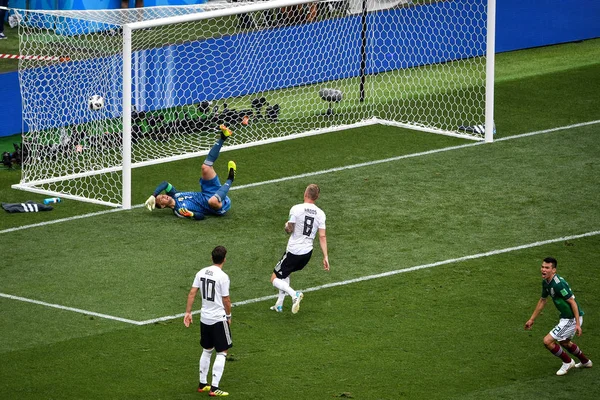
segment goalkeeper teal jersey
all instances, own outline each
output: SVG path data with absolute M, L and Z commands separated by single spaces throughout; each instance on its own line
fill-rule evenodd
M 551 297 L 556 307 L 560 313 L 560 318 L 566 318 L 570 319 L 574 318 L 573 310 L 567 300 L 574 296 L 567 282 L 557 274 L 555 274 L 549 283 L 544 279 L 542 283 L 542 298 Z M 575 300 L 579 311 L 579 315 L 583 317 L 584 312 L 579 305 L 576 299 Z
M 219 210 L 214 210 L 209 206 L 208 201 L 212 195 L 202 192 L 180 192 L 178 193 L 169 194 L 175 201 L 174 213 L 178 216 L 184 216 L 179 214 L 179 210 L 183 208 L 194 213 L 196 219 L 200 219 L 196 214 L 200 214 L 203 216 L 207 214 L 220 215 L 224 214 L 229 210 L 231 203 L 227 196 L 223 201 L 223 207 Z
M 175 200 L 175 204 L 173 211 L 175 215 L 184 218 L 190 217 L 183 214 L 187 211 L 193 213 L 193 218 L 197 220 L 203 219 L 206 214 L 223 215 L 231 208 L 231 201 L 228 196 L 222 199 L 222 207 L 218 210 L 214 210 L 209 206 L 208 201 L 217 191 L 221 186 L 218 176 L 208 181 L 201 179 L 199 183 L 202 189 L 202 192 L 177 192 L 176 188 L 166 181 L 158 185 L 153 194 L 155 197 L 164 190 L 168 196 Z

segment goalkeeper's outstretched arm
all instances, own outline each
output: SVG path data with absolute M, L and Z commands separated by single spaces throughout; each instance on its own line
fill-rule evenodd
M 163 181 L 158 185 L 153 194 L 154 197 L 158 196 L 163 190 L 166 194 L 171 196 L 176 193 L 176 189 L 168 182 L 167 181 Z
M 157 187 L 151 196 L 146 200 L 145 204 L 147 208 L 151 211 L 155 208 L 156 202 L 156 197 L 163 191 L 165 191 L 167 195 L 171 196 L 176 193 L 176 189 L 167 181 L 162 181 Z

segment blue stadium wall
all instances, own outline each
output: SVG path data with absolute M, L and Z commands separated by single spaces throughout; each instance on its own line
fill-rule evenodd
M 496 51 L 501 52 L 582 40 L 600 37 L 600 2 L 596 0 L 562 1 L 546 0 L 526 3 L 521 0 L 504 0 L 497 3 L 497 30 Z M 216 99 L 242 95 L 253 92 L 349 77 L 358 75 L 359 47 L 350 44 L 358 42 L 354 39 L 344 43 L 334 43 L 332 48 L 314 48 L 315 60 L 333 53 L 357 60 L 355 70 L 345 70 L 344 74 L 336 70 L 323 71 L 317 76 L 304 75 L 299 65 L 306 61 L 297 59 L 293 54 L 288 54 L 282 49 L 262 49 L 270 52 L 279 51 L 281 57 L 260 57 L 261 51 L 256 51 L 253 56 L 258 60 L 278 59 L 279 64 L 284 63 L 292 73 L 279 82 L 255 81 L 252 87 L 242 91 L 222 83 L 228 81 L 227 77 L 243 75 L 244 71 L 238 69 L 242 63 L 230 63 L 216 75 L 208 66 L 200 75 L 191 80 L 174 83 L 179 91 L 209 76 L 220 76 L 220 81 L 206 88 L 203 98 Z M 372 60 L 368 66 L 369 73 L 433 63 L 454 59 L 454 51 L 451 47 L 440 54 L 437 49 L 429 49 L 416 53 L 411 50 L 410 41 L 418 40 L 421 30 L 415 29 L 380 58 Z M 0 107 L 3 117 L 0 126 L 0 136 L 12 135 L 28 129 L 21 120 L 21 97 L 17 72 L 0 74 Z M 183 46 L 195 46 L 194 53 L 198 54 L 199 60 L 221 45 L 229 46 L 234 42 L 230 36 L 218 39 L 171 47 L 167 51 L 177 52 L 184 51 L 189 55 L 189 49 Z M 74 113 L 72 123 L 85 121 L 89 115 L 85 101 L 80 101 L 81 109 Z M 144 90 L 163 90 L 164 82 L 152 78 L 146 80 Z M 291 35 L 297 31 L 308 31 L 306 25 L 282 28 L 277 34 Z M 143 58 L 151 63 L 161 49 L 144 51 Z M 113 93 L 116 100 L 120 95 L 120 83 L 114 82 L 112 88 L 106 88 L 107 93 Z M 430 29 L 447 29 L 453 21 L 437 21 Z M 467 40 L 470 32 L 457 32 L 455 47 L 460 47 L 462 39 Z M 172 98 L 167 99 L 169 106 L 178 105 L 179 97 L 174 90 Z M 444 7 L 462 3 L 469 4 L 472 0 L 459 0 L 452 2 L 445 2 Z M 419 13 L 419 7 L 391 11 Z M 164 104 L 147 104 L 146 109 L 162 108 Z M 359 35 L 359 18 L 349 16 L 358 27 L 354 31 Z M 49 116 L 44 128 L 53 126 L 56 122 Z M 377 40 L 390 43 L 383 32 Z M 396 54 L 405 54 L 400 65 Z M 118 104 L 110 104 L 117 116 Z M 476 49 L 471 55 L 479 55 L 484 50 Z M 50 99 L 53 95 L 51 88 L 46 94 Z M 266 33 L 249 33 L 255 36 Z M 438 7 L 433 4 L 424 7 Z M 327 22 L 318 22 L 324 24 L 327 29 Z M 403 26 L 404 34 L 408 27 Z M 52 74 L 52 70 L 48 69 L 47 73 Z

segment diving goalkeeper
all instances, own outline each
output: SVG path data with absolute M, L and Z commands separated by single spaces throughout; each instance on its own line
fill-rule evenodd
M 222 132 L 220 138 L 213 146 L 209 152 L 201 168 L 202 174 L 199 181 L 202 191 L 198 192 L 178 192 L 170 183 L 163 181 L 145 203 L 146 207 L 151 211 L 155 208 L 171 208 L 177 217 L 199 220 L 204 219 L 206 214 L 223 215 L 231 208 L 231 200 L 227 195 L 236 173 L 236 164 L 232 161 L 228 161 L 228 179 L 222 186 L 213 166 L 218 157 L 223 143 L 233 133 L 226 126 L 220 125 Z M 163 190 L 167 194 L 160 194 Z

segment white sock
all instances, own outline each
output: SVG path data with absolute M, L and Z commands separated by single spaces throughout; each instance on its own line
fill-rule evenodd
M 209 350 L 203 349 L 202 355 L 201 355 L 199 363 L 199 382 L 203 383 L 207 383 L 207 376 L 209 371 L 211 358 L 213 350 Z
M 222 352 L 218 352 L 216 356 L 213 364 L 212 371 L 212 380 L 211 385 L 215 387 L 219 387 L 220 380 L 223 374 L 226 358 L 226 353 Z
M 278 306 L 283 306 L 284 300 L 286 293 L 286 292 L 279 290 L 279 294 L 275 305 Z
M 284 280 L 277 278 L 276 277 L 273 281 L 273 286 L 278 289 L 288 294 L 293 298 L 295 297 L 296 293 L 296 291 L 290 287 L 288 283 Z
M 285 291 L 280 290 L 279 293 L 278 298 L 276 302 L 276 306 L 283 306 L 284 301 L 286 293 Z M 289 276 L 283 280 L 286 282 L 289 286 L 290 282 L 290 278 Z

